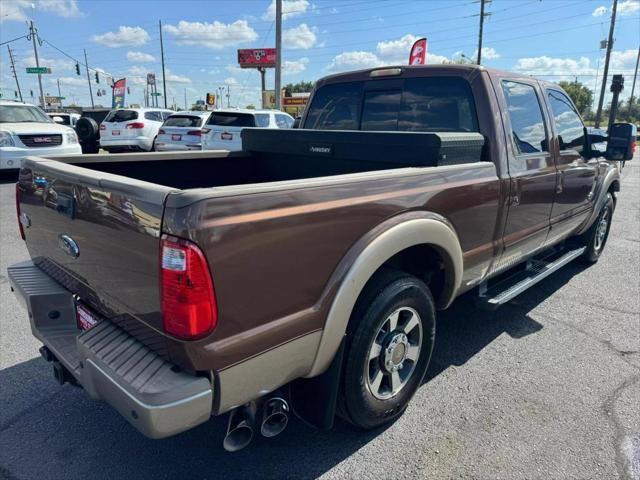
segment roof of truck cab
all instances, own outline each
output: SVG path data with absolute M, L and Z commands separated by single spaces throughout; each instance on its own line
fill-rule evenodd
M 501 77 L 506 76 L 511 78 L 534 79 L 534 77 L 522 73 L 500 70 L 486 67 L 481 65 L 469 64 L 433 64 L 429 65 L 392 65 L 365 69 L 335 74 L 324 77 L 318 80 L 316 84 L 316 88 L 326 84 L 350 81 L 369 80 L 371 72 L 381 70 L 401 69 L 401 74 L 376 77 L 373 79 L 378 80 L 421 76 L 420 73 L 433 73 L 466 77 L 485 71 L 492 75 Z M 535 80 L 548 85 L 554 85 L 550 83 L 536 79 Z

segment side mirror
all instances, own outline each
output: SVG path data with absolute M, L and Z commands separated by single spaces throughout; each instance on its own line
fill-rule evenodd
M 623 161 L 632 159 L 636 145 L 636 140 L 637 130 L 634 124 L 628 123 L 616 123 L 610 126 L 607 147 L 605 157 L 610 160 L 614 160 Z
M 64 123 L 64 119 L 62 117 L 58 116 L 55 116 L 51 118 L 55 123 L 62 124 Z

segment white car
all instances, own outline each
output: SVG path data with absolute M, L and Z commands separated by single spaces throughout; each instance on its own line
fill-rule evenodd
M 156 151 L 177 151 L 202 150 L 201 139 L 202 127 L 212 112 L 190 111 L 185 111 L 172 114 L 163 124 L 158 133 L 155 146 Z
M 81 150 L 76 133 L 72 128 L 55 123 L 37 106 L 17 102 L 0 100 L 0 170 L 16 169 L 20 168 L 22 158 L 32 155 L 45 156 L 57 154 L 80 154 Z
M 163 122 L 174 112 L 170 110 L 155 108 L 135 108 L 127 109 L 111 110 L 100 125 L 100 147 L 109 152 L 137 150 L 138 151 L 153 151 L 156 137 Z
M 76 122 L 80 118 L 80 114 L 76 113 L 60 112 L 47 112 L 47 115 L 56 123 L 68 126 L 75 128 Z
M 227 110 L 217 110 L 212 113 L 202 131 L 202 150 L 217 150 L 242 151 L 241 131 L 245 127 L 276 128 L 291 128 L 294 122 L 293 118 L 286 113 L 275 110 L 225 109 Z

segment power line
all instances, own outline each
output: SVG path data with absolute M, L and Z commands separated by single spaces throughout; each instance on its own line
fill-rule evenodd
M 14 42 L 23 38 L 27 38 L 29 36 L 27 35 L 22 35 L 22 36 L 0 43 L 0 46 Z

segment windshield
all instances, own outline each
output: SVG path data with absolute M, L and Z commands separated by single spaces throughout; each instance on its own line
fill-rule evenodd
M 164 126 L 169 127 L 200 127 L 202 124 L 202 118 L 197 116 L 177 115 L 172 115 L 165 121 Z
M 236 113 L 230 113 L 223 112 L 212 114 L 207 124 L 210 125 L 239 127 L 254 127 L 255 125 L 254 117 L 252 114 Z
M 0 107 L 0 123 L 53 123 L 51 119 L 40 109 L 38 107 L 13 105 L 4 105 Z
M 136 111 L 128 110 L 115 110 L 110 112 L 104 120 L 104 122 L 122 122 L 134 120 L 138 119 L 138 114 Z

